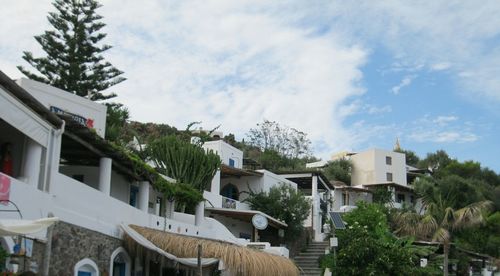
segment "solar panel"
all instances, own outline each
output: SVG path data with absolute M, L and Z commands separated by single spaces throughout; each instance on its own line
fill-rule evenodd
M 339 212 L 330 212 L 330 216 L 332 221 L 335 228 L 336 229 L 344 229 L 346 228 L 344 223 L 341 217 L 341 213 Z

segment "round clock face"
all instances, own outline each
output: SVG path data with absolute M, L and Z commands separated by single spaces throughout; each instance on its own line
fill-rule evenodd
M 255 214 L 252 218 L 252 223 L 256 229 L 261 230 L 262 230 L 266 229 L 268 225 L 268 221 L 266 217 L 260 214 Z

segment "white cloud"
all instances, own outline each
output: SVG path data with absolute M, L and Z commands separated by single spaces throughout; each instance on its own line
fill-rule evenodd
M 443 131 L 442 132 L 434 130 L 426 131 L 416 133 L 412 133 L 409 137 L 415 141 L 423 143 L 423 142 L 444 143 L 460 143 L 475 142 L 480 138 L 475 134 L 467 132 Z
M 404 77 L 399 84 L 391 88 L 391 90 L 393 94 L 397 95 L 399 94 L 401 89 L 411 84 L 412 82 L 416 77 L 415 75 L 408 75 Z
M 366 107 L 367 113 L 372 115 L 377 114 L 389 113 L 392 112 L 392 107 L 388 105 L 382 106 L 380 107 L 371 105 L 367 105 Z
M 344 118 L 354 112 L 348 100 L 365 92 L 358 82 L 362 77 L 360 69 L 366 61 L 366 49 L 330 32 L 317 33 L 314 28 L 297 23 L 297 18 L 316 19 L 299 8 L 291 10 L 288 2 L 272 3 L 266 1 L 160 1 L 111 0 L 103 2 L 103 7 L 99 11 L 107 25 L 104 31 L 108 34 L 105 42 L 114 46 L 107 54 L 108 60 L 126 73 L 128 80 L 110 89 L 119 95 L 116 100 L 125 104 L 130 109 L 133 120 L 161 122 L 183 127 L 192 121 L 203 121 L 204 126 L 211 127 L 221 124 L 224 131 L 236 133 L 241 139 L 246 131 L 264 118 L 271 119 L 307 132 L 314 143 L 324 145 L 325 154 L 350 146 L 350 130 L 343 126 Z M 5 59 L 3 50 L 0 55 L 4 61 L 1 70 L 8 71 L 12 77 L 20 77 L 14 66 L 23 63 L 20 57 L 23 49 L 40 51 L 33 37 L 48 28 L 46 21 L 47 10 L 53 10 L 49 1 L 31 5 L 28 1 L 23 2 L 11 1 L 7 6 L 9 11 L 0 11 L 0 25 L 9 27 L 2 33 L 2 47 L 8 48 L 9 59 Z
M 474 142 L 480 139 L 478 135 L 474 133 L 474 126 L 468 122 L 463 122 L 456 116 L 451 115 L 443 116 L 438 116 L 435 118 L 431 118 L 428 114 L 422 118 L 414 122 L 411 126 L 407 127 L 408 137 L 415 142 L 424 143 L 428 142 L 435 143 L 467 143 Z
M 439 125 L 445 125 L 451 122 L 458 120 L 458 117 L 454 116 L 438 116 L 437 118 L 433 120 L 433 122 Z
M 205 126 L 210 127 L 222 124 L 222 130 L 236 133 L 241 138 L 246 131 L 264 118 L 275 120 L 307 132 L 313 140 L 326 154 L 346 148 L 353 148 L 391 126 L 345 125 L 345 119 L 360 109 L 370 114 L 376 114 L 393 111 L 390 106 L 365 108 L 364 102 L 352 102 L 365 92 L 359 84 L 370 47 L 381 44 L 387 47 L 396 60 L 389 70 L 409 74 L 391 91 L 396 94 L 404 87 L 410 85 L 420 69 L 444 70 L 457 74 L 458 82 L 465 87 L 500 100 L 500 48 L 490 49 L 491 43 L 500 32 L 500 6 L 496 1 L 453 3 L 446 1 L 419 2 L 411 3 L 404 1 L 368 2 L 324 1 L 309 3 L 298 1 L 214 1 L 210 0 L 166 1 L 105 0 L 100 11 L 108 25 L 106 42 L 114 46 L 106 55 L 110 62 L 126 72 L 128 80 L 110 89 L 120 95 L 116 100 L 129 106 L 134 120 L 162 122 L 181 127 L 192 121 L 203 121 Z M 33 37 L 47 29 L 46 11 L 52 10 L 50 1 L 8 0 L 0 10 L 0 61 L 0 69 L 13 77 L 21 77 L 14 65 L 24 64 L 21 58 L 22 50 L 41 52 Z M 476 136 L 470 131 L 469 140 Z
M 432 70 L 437 71 L 441 71 L 449 69 L 451 66 L 451 64 L 447 62 L 442 62 L 434 64 L 433 64 L 430 66 Z
M 496 101 L 500 101 L 500 51 L 499 43 L 500 31 L 500 2 L 493 0 L 481 1 L 480 5 L 474 1 L 420 1 L 414 2 L 394 0 L 382 1 L 353 1 L 349 2 L 338 0 L 332 1 L 329 9 L 322 6 L 316 9 L 323 10 L 325 18 L 334 18 L 334 29 L 347 30 L 343 33 L 351 34 L 355 39 L 364 38 L 366 45 L 382 45 L 388 48 L 393 56 L 397 57 L 401 64 L 424 64 L 431 70 L 447 70 L 453 76 L 457 76 L 456 80 L 467 99 L 475 99 L 470 94 L 486 96 Z M 464 71 L 473 72 L 473 77 L 460 79 L 459 74 Z

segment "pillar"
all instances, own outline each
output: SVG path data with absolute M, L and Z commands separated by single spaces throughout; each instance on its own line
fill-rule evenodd
M 202 224 L 204 216 L 204 207 L 205 209 L 204 201 L 200 201 L 196 207 L 195 214 L 195 224 L 196 226 L 200 226 Z
M 220 194 L 220 170 L 217 170 L 217 171 L 213 178 L 211 182 L 211 185 L 210 192 L 217 194 Z
M 166 200 L 166 206 L 165 210 L 166 212 L 165 217 L 172 220 L 174 212 L 175 208 L 175 200 Z
M 112 160 L 108 158 L 104 157 L 100 159 L 99 172 L 99 190 L 105 194 L 110 196 L 111 184 Z
M 147 213 L 148 212 L 149 198 L 149 182 L 147 181 L 143 181 L 139 183 L 139 206 L 138 204 L 139 209 Z
M 318 184 L 318 176 L 313 174 L 312 179 L 312 199 L 313 197 L 312 204 L 313 205 L 312 222 L 313 230 L 315 235 L 314 236 L 315 241 L 319 241 L 321 233 L 322 227 L 319 214 L 319 205 Z
M 27 145 L 26 152 L 24 158 L 22 177 L 30 185 L 37 187 L 39 181 L 41 166 L 46 162 L 41 162 L 42 150 L 43 150 L 42 146 L 33 140 L 29 139 Z

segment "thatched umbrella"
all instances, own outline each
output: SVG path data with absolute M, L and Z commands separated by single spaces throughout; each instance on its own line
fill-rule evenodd
M 159 248 L 180 258 L 196 258 L 198 253 L 198 245 L 201 244 L 203 249 L 202 254 L 202 258 L 214 258 L 222 260 L 226 268 L 237 275 L 248 276 L 262 276 L 269 275 L 271 276 L 284 275 L 288 276 L 299 275 L 299 271 L 296 265 L 290 260 L 286 258 L 242 246 L 220 241 L 185 236 L 133 225 L 129 225 L 132 229 L 139 233 Z

